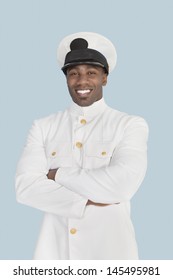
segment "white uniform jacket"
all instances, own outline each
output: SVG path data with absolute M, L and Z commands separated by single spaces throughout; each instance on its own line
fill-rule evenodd
M 34 259 L 138 259 L 138 253 L 133 226 L 130 217 L 130 200 L 140 185 L 145 175 L 147 163 L 147 149 L 148 127 L 144 119 L 117 111 L 107 106 L 103 98 L 88 107 L 81 107 L 73 103 L 71 107 L 66 110 L 34 122 L 28 137 L 27 142 L 17 168 L 16 181 L 16 190 L 18 202 L 37 208 L 45 212 L 44 218 L 35 252 Z M 48 170 L 58 168 L 54 181 L 47 178 Z M 90 205 L 86 206 L 88 200 L 99 203 L 111 204 L 103 207 Z

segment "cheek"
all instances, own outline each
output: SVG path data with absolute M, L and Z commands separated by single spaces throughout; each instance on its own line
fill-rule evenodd
M 73 88 L 75 84 L 75 81 L 73 80 L 69 80 L 71 79 L 67 80 L 67 84 L 68 88 Z

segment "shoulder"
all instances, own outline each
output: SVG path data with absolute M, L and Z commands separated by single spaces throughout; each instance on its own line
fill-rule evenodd
M 34 120 L 31 127 L 30 131 L 30 135 L 41 137 L 41 138 L 46 139 L 47 136 L 54 133 L 59 126 L 59 125 L 63 123 L 66 118 L 67 120 L 67 112 L 66 110 L 64 111 L 60 111 L 58 112 L 45 117 Z
M 66 110 L 64 111 L 60 111 L 56 113 L 49 115 L 45 117 L 34 120 L 34 123 L 39 126 L 42 127 L 44 127 L 49 126 L 54 124 L 57 125 L 57 123 L 61 121 L 63 117 L 64 118 L 66 115 Z
M 109 124 L 109 122 L 114 126 L 120 126 L 120 127 L 125 129 L 126 128 L 136 126 L 142 126 L 146 128 L 147 131 L 148 129 L 148 124 L 146 120 L 141 116 L 129 114 L 128 113 L 117 110 L 108 106 L 105 112 L 105 118 L 108 120 L 106 120 Z

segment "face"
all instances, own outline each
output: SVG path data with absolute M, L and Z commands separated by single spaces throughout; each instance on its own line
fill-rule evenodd
M 77 65 L 72 67 L 67 70 L 67 77 L 66 75 L 68 88 L 73 101 L 79 105 L 80 106 L 89 106 L 93 104 L 95 102 L 101 99 L 103 95 L 102 92 L 102 88 L 107 82 L 107 75 L 102 67 L 82 64 L 83 65 Z

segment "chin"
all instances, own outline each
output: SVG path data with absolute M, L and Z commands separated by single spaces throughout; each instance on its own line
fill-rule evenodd
M 74 98 L 73 101 L 74 102 L 78 105 L 82 107 L 86 107 L 92 105 L 95 101 L 90 100 L 86 99 L 82 98 L 84 99 L 78 99 Z
M 95 101 L 91 101 L 89 102 L 84 100 L 82 101 L 74 101 L 76 104 L 82 107 L 87 107 L 93 104 Z

